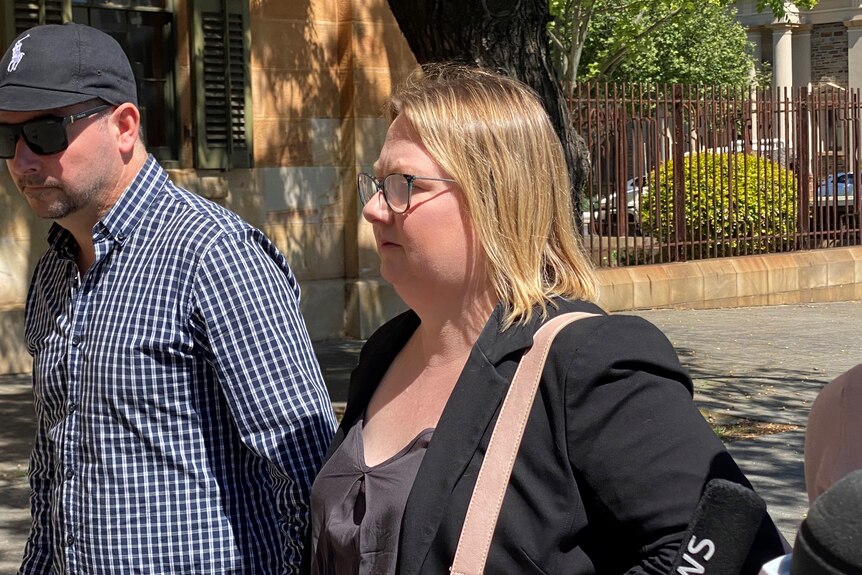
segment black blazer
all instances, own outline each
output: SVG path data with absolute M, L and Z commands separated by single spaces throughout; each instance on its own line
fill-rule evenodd
M 706 482 L 715 476 L 749 484 L 692 402 L 692 384 L 669 341 L 652 324 L 633 316 L 607 316 L 594 304 L 559 300 L 559 309 L 551 312 L 584 311 L 602 314 L 570 324 L 558 336 L 550 352 L 513 471 L 489 553 L 486 574 L 516 574 L 667 573 Z M 398 574 L 446 574 L 451 563 L 470 497 L 502 401 L 518 363 L 540 323 L 538 318 L 500 333 L 501 309 L 498 305 L 476 343 L 438 423 L 406 504 L 399 544 Z M 385 324 L 366 342 L 351 378 L 347 410 L 329 450 L 328 458 L 363 412 L 389 365 L 420 322 L 410 310 Z M 766 519 L 748 570 L 754 575 L 762 563 L 785 552 L 776 528 Z

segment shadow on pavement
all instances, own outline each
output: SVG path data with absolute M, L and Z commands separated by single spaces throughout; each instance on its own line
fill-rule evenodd
M 28 460 L 35 432 L 35 419 L 29 376 L 1 376 L 0 381 L 0 462 L 0 573 L 15 573 L 20 563 L 25 539 L 30 527 L 29 502 L 29 486 L 27 480 L 27 470 Z

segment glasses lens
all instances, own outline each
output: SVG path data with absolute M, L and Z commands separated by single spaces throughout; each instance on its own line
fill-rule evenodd
M 391 174 L 385 178 L 384 183 L 385 196 L 390 207 L 395 213 L 402 213 L 407 210 L 409 199 L 409 186 L 408 181 L 402 174 Z
M 363 205 L 366 204 L 377 191 L 376 183 L 370 175 L 366 173 L 360 173 L 358 179 L 358 190 L 360 199 Z
M 0 125 L 0 158 L 9 159 L 13 158 L 15 154 L 19 130 L 17 126 Z
M 66 130 L 61 118 L 45 118 L 22 125 L 22 129 L 25 140 L 33 152 L 37 154 L 44 155 L 53 154 L 65 150 L 68 145 Z

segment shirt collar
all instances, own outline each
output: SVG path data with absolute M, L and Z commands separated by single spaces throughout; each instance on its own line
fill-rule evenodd
M 122 244 L 143 219 L 167 179 L 167 175 L 151 154 L 132 182 L 105 216 L 92 229 L 93 238 L 97 241 L 107 238 Z M 74 239 L 66 230 L 54 222 L 48 234 L 48 243 L 61 254 L 75 254 Z
M 149 211 L 151 206 L 165 182 L 167 175 L 151 154 L 132 182 L 111 209 L 97 224 L 94 228 L 94 237 L 101 233 L 121 243 L 130 235 Z
M 69 259 L 73 259 L 77 248 L 74 240 L 71 234 L 64 228 L 55 222 L 50 227 L 47 239 L 50 246 L 58 253 L 61 258 Z

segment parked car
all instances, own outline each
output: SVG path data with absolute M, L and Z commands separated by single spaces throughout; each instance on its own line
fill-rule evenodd
M 581 232 L 582 236 L 586 237 L 594 233 L 592 226 L 592 216 L 593 212 L 590 210 L 588 198 L 585 195 L 582 199 L 581 214 Z
M 642 195 L 648 193 L 647 176 L 632 178 L 626 181 L 625 187 L 626 199 L 626 220 L 629 234 L 640 234 L 640 215 L 639 206 Z M 595 209 L 593 216 L 594 221 L 598 223 L 604 231 L 616 232 L 618 204 L 616 191 L 609 194 L 600 196 L 594 200 L 593 205 Z
M 839 172 L 827 176 L 815 190 L 816 195 L 812 209 L 812 216 L 811 229 L 832 230 L 838 230 L 857 227 L 856 218 L 854 183 L 854 174 L 850 172 Z
M 827 176 L 820 184 L 817 189 L 817 194 L 818 198 L 836 198 L 836 201 L 846 200 L 852 204 L 854 195 L 854 173 L 839 172 L 836 174 Z

